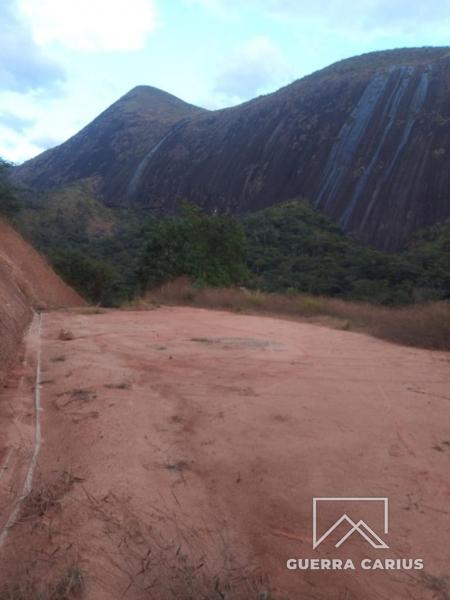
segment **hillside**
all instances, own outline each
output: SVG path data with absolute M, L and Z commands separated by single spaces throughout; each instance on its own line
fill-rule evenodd
M 184 102 L 166 92 L 147 86 L 138 86 L 125 95 L 74 136 L 58 147 L 48 150 L 16 169 L 15 179 L 36 190 L 44 190 L 88 179 L 98 196 L 107 204 L 119 205 L 127 200 L 139 182 L 139 173 L 146 164 L 147 157 L 162 138 L 168 135 L 174 126 L 180 126 L 188 119 L 202 110 Z
M 44 259 L 17 233 L 4 221 L 0 217 L 0 384 L 15 356 L 25 330 L 31 320 L 34 309 L 43 309 L 83 305 L 84 301 L 56 275 Z
M 309 199 L 319 210 L 338 220 L 344 230 L 356 233 L 360 239 L 384 249 L 398 249 L 413 231 L 450 217 L 450 206 L 448 202 L 450 113 L 449 95 L 450 71 L 450 51 L 437 49 L 379 53 L 341 63 L 297 82 L 273 94 L 234 108 L 199 117 L 167 141 L 148 166 L 142 179 L 141 203 L 164 202 L 166 210 L 173 208 L 177 197 L 190 198 L 209 208 L 242 212 L 251 211 L 300 195 Z
M 15 179 L 34 189 L 48 189 L 90 178 L 97 197 L 105 205 L 151 209 L 155 212 L 170 213 L 177 209 L 180 198 L 194 201 L 210 211 L 241 213 L 251 212 L 299 196 L 308 198 L 316 208 L 337 220 L 345 231 L 354 233 L 361 240 L 387 250 L 398 250 L 413 232 L 450 218 L 448 191 L 450 184 L 449 160 L 450 118 L 450 48 L 423 48 L 378 52 L 342 61 L 273 93 L 232 108 L 215 111 L 203 111 L 154 88 L 140 87 L 131 91 L 70 140 L 16 168 Z

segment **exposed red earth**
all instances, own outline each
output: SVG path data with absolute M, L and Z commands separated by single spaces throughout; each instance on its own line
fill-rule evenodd
M 78 306 L 84 305 L 84 302 L 77 293 L 68 286 L 58 277 L 40 254 L 35 250 L 6 222 L 0 218 L 0 386 L 10 366 L 15 358 L 24 333 L 32 318 L 33 310 L 59 307 Z
M 84 580 L 84 596 L 87 600 L 217 598 L 229 581 L 241 592 L 223 598 L 254 598 L 271 583 L 273 598 L 295 600 L 442 600 L 449 595 L 450 521 L 450 366 L 448 354 L 397 346 L 363 335 L 309 324 L 189 308 L 162 308 L 146 312 L 69 310 L 43 313 L 41 334 L 37 317 L 28 336 L 24 362 L 18 364 L 0 398 L 0 533 L 16 507 L 17 514 L 0 551 L 1 584 L 19 580 L 27 567 L 31 576 L 50 583 L 74 565 Z M 389 497 L 389 534 L 383 535 L 372 507 L 363 517 L 389 545 L 389 549 L 375 549 L 356 533 L 337 549 L 331 537 L 312 550 L 312 498 L 321 497 Z M 351 558 L 356 565 L 362 559 L 422 558 L 424 570 L 289 571 L 285 566 L 288 558 Z M 17 506 L 36 447 L 35 426 L 39 421 L 42 437 L 31 493 Z M 40 398 L 42 408 L 36 421 L 34 375 L 41 348 Z M 59 340 L 61 329 L 73 333 L 73 339 Z M 336 516 L 326 509 L 321 526 Z

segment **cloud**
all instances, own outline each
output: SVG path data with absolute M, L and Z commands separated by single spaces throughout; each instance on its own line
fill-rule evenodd
M 32 138 L 31 142 L 38 147 L 43 150 L 49 149 L 61 144 L 64 140 L 59 137 L 43 134 Z
M 331 29 L 344 29 L 348 32 L 352 27 L 357 29 L 351 33 L 359 33 L 363 34 L 368 32 L 385 33 L 413 33 L 417 34 L 424 30 L 434 27 L 441 27 L 450 24 L 450 0 L 435 0 L 427 3 L 422 0 L 316 0 L 312 2 L 308 0 L 247 0 L 246 8 L 250 7 L 269 17 L 288 20 L 307 21 L 313 19 L 322 23 Z M 241 0 L 189 0 L 204 7 L 217 15 L 236 14 L 242 4 Z
M 383 31 L 387 33 L 402 33 L 410 31 L 416 32 L 427 27 L 442 24 L 443 19 L 448 22 L 450 18 L 450 0 L 434 0 L 428 4 L 420 0 L 317 0 L 313 3 L 302 0 L 262 0 L 265 10 L 275 16 L 300 19 L 312 17 L 321 19 L 333 28 L 343 28 L 356 27 L 362 31 Z
M 18 133 L 21 133 L 28 128 L 35 124 L 35 119 L 23 117 L 17 115 L 8 111 L 2 111 L 0 114 L 0 122 L 2 126 L 14 131 Z
M 19 0 L 22 11 L 30 20 L 35 39 L 41 46 L 54 42 L 72 49 L 87 51 L 109 51 L 113 50 L 132 51 L 143 47 L 147 37 L 155 28 L 157 24 L 156 11 L 152 0 Z
M 413 33 L 418 29 L 443 26 L 450 23 L 450 0 L 433 0 L 433 2 L 399 0 L 377 0 L 372 3 L 371 9 L 367 16 L 362 15 L 362 22 L 367 29 L 376 28 L 396 31 L 398 30 L 405 33 Z
M 5 128 L 0 120 L 0 156 L 15 163 L 19 163 L 38 153 L 41 149 L 29 141 L 27 137 L 10 129 Z
M 20 18 L 15 2 L 0 2 L 0 90 L 5 90 L 23 93 L 33 90 L 42 90 L 56 87 L 65 79 L 65 73 L 61 66 L 42 49 L 37 45 L 33 39 L 31 30 L 24 20 Z
M 252 38 L 245 44 L 234 52 L 224 64 L 216 80 L 215 91 L 226 95 L 237 100 L 253 97 L 259 93 L 266 91 L 269 86 L 275 86 L 290 79 L 289 68 L 278 47 L 266 36 L 261 35 Z

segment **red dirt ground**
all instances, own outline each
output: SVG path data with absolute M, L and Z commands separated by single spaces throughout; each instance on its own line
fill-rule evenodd
M 302 323 L 189 308 L 163 308 L 148 312 L 106 311 L 100 314 L 62 311 L 44 314 L 42 327 L 41 422 L 43 439 L 31 497 L 25 500 L 2 551 L 1 582 L 20 578 L 25 567 L 42 581 L 51 579 L 74 563 L 83 575 L 87 600 L 218 598 L 258 598 L 270 578 L 273 598 L 295 600 L 443 600 L 449 597 L 450 469 L 450 363 L 448 354 L 400 347 L 363 335 Z M 33 354 L 38 342 L 36 329 L 31 332 L 25 364 L 18 367 L 9 387 L 0 398 L 0 418 L 4 458 L 11 451 L 12 459 L 3 472 L 0 528 L 5 524 L 21 488 L 33 441 Z M 389 497 L 390 528 L 385 537 L 374 510 L 349 516 L 365 519 L 389 545 L 389 549 L 375 549 L 356 534 L 337 550 L 330 539 L 312 550 L 312 498 L 321 497 Z M 285 562 L 289 558 L 324 558 L 423 558 L 424 571 L 288 571 Z M 217 595 L 228 580 L 239 590 L 235 595 Z M 72 331 L 75 339 L 61 342 L 57 336 L 62 328 Z M 325 512 L 319 526 L 327 528 L 337 515 Z M 264 582 L 253 583 L 261 574 Z

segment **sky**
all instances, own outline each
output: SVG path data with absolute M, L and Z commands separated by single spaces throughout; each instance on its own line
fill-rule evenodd
M 0 0 L 0 156 L 17 164 L 63 141 L 75 133 L 121 96 L 137 85 L 153 85 L 190 102 L 211 109 L 233 105 L 271 91 L 341 59 L 371 51 L 401 47 L 450 45 L 450 0 L 259 0 Z

